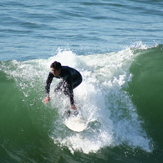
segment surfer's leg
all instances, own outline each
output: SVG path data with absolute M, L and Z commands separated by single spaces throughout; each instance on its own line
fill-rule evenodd
M 60 81 L 62 82 L 59 82 L 57 86 L 54 90 L 55 94 L 57 92 L 63 91 L 63 89 L 64 81 Z
M 63 92 L 66 96 L 69 96 L 69 92 L 67 84 L 65 81 L 61 81 L 61 83 L 60 81 L 54 91 L 55 93 L 59 92 Z
M 82 77 L 79 77 L 74 80 L 73 81 L 73 89 L 77 87 L 77 86 L 81 84 L 82 80 Z

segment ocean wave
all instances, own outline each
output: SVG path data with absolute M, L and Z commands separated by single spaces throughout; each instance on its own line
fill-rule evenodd
M 16 84 L 24 96 L 22 100 L 23 102 L 29 102 L 29 106 L 33 108 L 37 105 L 37 101 L 43 99 L 44 93 L 44 85 L 49 69 L 49 64 L 55 60 L 60 61 L 63 65 L 67 65 L 78 69 L 81 73 L 84 79 L 82 84 L 74 90 L 76 103 L 89 123 L 87 129 L 81 133 L 75 133 L 68 130 L 63 123 L 62 115 L 68 103 L 68 99 L 63 96 L 58 96 L 54 95 L 53 90 L 58 81 L 56 79 L 52 84 L 50 93 L 52 100 L 49 107 L 53 110 L 53 108 L 57 108 L 58 112 L 58 115 L 53 122 L 50 136 L 54 141 L 54 143 L 64 147 L 64 146 L 68 147 L 71 152 L 80 151 L 85 153 L 96 152 L 105 147 L 114 147 L 125 144 L 133 148 L 140 148 L 147 152 L 152 152 L 152 139 L 147 133 L 143 125 L 144 121 L 141 115 L 138 114 L 139 109 L 132 100 L 133 100 L 132 95 L 136 96 L 135 93 L 131 92 L 131 87 L 135 73 L 132 73 L 131 66 L 137 59 L 135 58 L 140 55 L 135 53 L 132 47 L 127 49 L 117 52 L 83 56 L 79 56 L 70 51 L 59 50 L 57 55 L 53 56 L 48 59 L 39 59 L 20 62 L 15 60 L 11 61 L 1 62 L 0 70 L 7 74 L 7 77 L 14 80 Z M 39 104 L 41 108 L 45 105 L 43 104 Z M 63 97 L 63 101 L 59 99 Z M 153 49 L 159 49 L 157 47 Z M 150 50 L 142 48 L 144 50 Z M 33 100 L 32 97 L 36 97 Z

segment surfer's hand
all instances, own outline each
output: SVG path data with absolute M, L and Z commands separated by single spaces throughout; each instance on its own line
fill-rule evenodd
M 71 109 L 76 110 L 77 109 L 75 105 L 71 105 Z
M 46 104 L 47 103 L 50 101 L 50 97 L 46 97 L 43 102 Z

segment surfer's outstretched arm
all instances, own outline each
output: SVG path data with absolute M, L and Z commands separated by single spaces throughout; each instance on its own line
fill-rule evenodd
M 46 103 L 48 103 L 50 100 L 49 94 L 50 90 L 50 86 L 54 76 L 52 76 L 54 75 L 50 72 L 47 79 L 45 88 L 47 96 L 44 100 L 43 102 Z
M 47 103 L 51 100 L 49 96 L 47 96 L 44 100 L 43 102 L 46 104 Z

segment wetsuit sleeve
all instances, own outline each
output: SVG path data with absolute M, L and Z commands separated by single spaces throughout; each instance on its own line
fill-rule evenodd
M 50 88 L 50 86 L 54 76 L 52 76 L 54 75 L 50 72 L 46 81 L 45 91 L 46 91 L 47 96 L 49 96 Z

